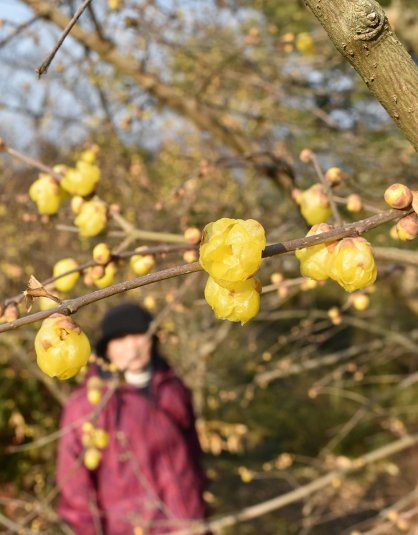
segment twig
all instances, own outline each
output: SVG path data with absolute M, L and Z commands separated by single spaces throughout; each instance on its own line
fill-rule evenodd
M 6 143 L 0 137 L 0 151 L 4 151 L 12 157 L 17 159 L 48 174 L 53 176 L 59 180 L 61 180 L 62 176 L 60 173 L 58 173 L 52 168 L 35 159 L 31 158 L 24 154 L 12 148 L 8 147 Z
M 25 316 L 11 322 L 5 323 L 0 325 L 0 333 L 25 325 L 42 320 L 54 313 L 59 313 L 69 315 L 74 313 L 81 308 L 105 298 L 159 281 L 202 270 L 199 263 L 197 262 L 188 264 L 177 266 L 119 283 L 100 290 L 94 291 L 81 297 L 65 301 L 57 307 Z
M 156 254 L 164 255 L 173 252 L 179 252 L 198 248 L 198 245 L 184 244 L 175 244 L 173 245 L 162 245 L 143 247 L 140 252 L 136 251 L 125 251 L 118 253 L 114 253 L 112 252 L 110 261 L 120 259 L 128 258 L 139 255 L 158 255 Z M 50 277 L 41 282 L 42 286 L 47 287 L 51 285 L 56 281 L 73 273 L 82 272 L 88 268 L 102 265 L 92 260 L 91 260 L 81 264 L 70 270 L 66 271 L 55 277 Z M 18 304 L 23 300 L 25 296 L 24 292 L 21 293 L 12 297 L 8 298 L 3 302 L 5 306 L 12 303 Z
M 260 384 L 265 384 L 277 379 L 299 374 L 308 370 L 311 370 L 330 365 L 353 358 L 359 354 L 362 354 L 366 351 L 376 351 L 381 349 L 384 344 L 381 340 L 376 340 L 371 343 L 350 347 L 324 355 L 316 359 L 307 360 L 306 362 L 298 363 L 290 365 L 287 368 L 271 370 L 259 373 L 254 378 L 256 383 Z
M 17 26 L 3 39 L 0 42 L 0 47 L 2 47 L 8 43 L 14 38 L 29 27 L 41 17 L 38 15 L 36 15 L 31 18 Z
M 48 69 L 56 54 L 73 27 L 75 25 L 79 18 L 87 7 L 93 0 L 85 0 L 83 2 L 65 28 L 59 39 L 57 43 L 48 55 L 46 59 L 36 71 L 39 78 L 45 73 L 46 73 Z
M 314 153 L 311 154 L 311 160 L 315 169 L 316 173 L 320 180 L 323 186 L 328 197 L 333 214 L 335 221 L 338 226 L 341 226 L 343 223 L 333 196 L 333 193 L 331 188 L 323 173 L 316 156 Z

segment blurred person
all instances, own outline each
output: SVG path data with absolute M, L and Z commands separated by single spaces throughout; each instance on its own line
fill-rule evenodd
M 190 392 L 159 353 L 157 337 L 147 335 L 153 317 L 135 303 L 124 303 L 108 310 L 101 323 L 101 334 L 96 347 L 97 355 L 117 368 L 124 379 L 111 394 L 111 374 L 104 372 L 97 364 L 91 367 L 84 382 L 71 396 L 63 412 L 61 423 L 62 434 L 58 454 L 57 480 L 61 493 L 58 509 L 59 516 L 79 535 L 100 534 L 108 535 L 151 534 L 169 533 L 188 526 L 188 521 L 205 518 L 205 508 L 202 496 L 206 480 L 201 464 L 201 451 L 195 427 L 195 419 Z M 97 416 L 91 420 L 95 428 L 104 429 L 109 435 L 108 445 L 102 449 L 100 461 L 96 469 L 88 469 L 83 462 L 83 455 L 89 445 L 83 437 L 83 425 L 96 407 Z M 94 407 L 88 400 L 88 383 L 95 376 L 102 378 L 104 384 L 102 401 Z

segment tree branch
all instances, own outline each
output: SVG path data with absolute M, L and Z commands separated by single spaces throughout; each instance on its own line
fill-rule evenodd
M 46 73 L 50 65 L 59 49 L 62 45 L 65 39 L 68 35 L 84 11 L 87 7 L 93 0 L 84 0 L 82 4 L 68 23 L 58 41 L 45 60 L 36 71 L 39 78 L 45 73 Z
M 303 0 L 325 29 L 333 43 L 342 55 L 347 59 L 362 78 L 370 90 L 383 106 L 414 147 L 418 151 L 418 68 L 394 33 L 380 4 L 374 0 Z
M 92 292 L 80 297 L 65 301 L 57 307 L 25 316 L 10 322 L 0 324 L 0 333 L 42 320 L 54 313 L 70 315 L 76 312 L 81 308 L 105 298 L 153 283 L 202 270 L 198 262 L 173 267 L 112 285 L 106 288 Z M 290 252 L 303 248 L 348 237 L 357 236 L 382 224 L 407 215 L 411 211 L 405 210 L 389 210 L 360 221 L 323 233 L 267 246 L 263 252 L 263 258 L 265 258 Z

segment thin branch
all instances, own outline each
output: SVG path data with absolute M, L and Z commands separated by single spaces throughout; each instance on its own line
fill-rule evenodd
M 311 160 L 317 175 L 319 178 L 323 186 L 328 197 L 333 214 L 335 221 L 338 226 L 341 226 L 343 223 L 340 215 L 335 201 L 333 197 L 333 193 L 330 185 L 326 179 L 319 164 L 316 154 L 312 153 Z
M 8 154 L 12 157 L 21 161 L 28 165 L 36 168 L 43 172 L 47 173 L 53 176 L 59 180 L 61 180 L 62 176 L 60 173 L 58 173 L 52 168 L 35 159 L 31 158 L 24 154 L 12 148 L 8 147 L 4 140 L 0 137 L 0 151 L 6 152 Z
M 17 26 L 6 37 L 0 41 L 0 47 L 2 47 L 7 44 L 14 38 L 29 27 L 35 22 L 40 19 L 40 15 L 35 15 L 26 21 Z
M 36 71 L 39 78 L 45 73 L 46 73 L 50 65 L 59 49 L 62 45 L 64 41 L 82 14 L 87 7 L 93 0 L 85 0 L 83 2 L 65 28 L 58 41 L 54 47 L 48 55 L 46 59 Z
M 172 245 L 162 245 L 143 247 L 140 252 L 136 251 L 125 251 L 118 253 L 112 252 L 109 262 L 113 260 L 124 259 L 139 255 L 160 255 L 164 256 L 169 253 L 174 252 L 180 252 L 198 248 L 198 245 L 186 244 L 176 244 Z M 93 260 L 90 260 L 81 264 L 70 270 L 65 271 L 58 276 L 48 278 L 42 281 L 41 282 L 42 286 L 47 287 L 51 285 L 56 281 L 73 273 L 82 272 L 90 267 L 98 266 L 102 265 Z M 6 306 L 12 303 L 19 304 L 24 298 L 26 293 L 22 292 L 17 295 L 6 299 L 3 304 Z
M 381 340 L 376 340 L 371 343 L 350 347 L 324 355 L 316 359 L 311 359 L 301 363 L 292 364 L 285 368 L 265 371 L 257 374 L 254 379 L 256 383 L 264 385 L 272 381 L 277 379 L 299 374 L 309 370 L 317 369 L 323 366 L 327 366 L 341 362 L 352 358 L 367 351 L 376 351 L 381 349 L 385 345 Z

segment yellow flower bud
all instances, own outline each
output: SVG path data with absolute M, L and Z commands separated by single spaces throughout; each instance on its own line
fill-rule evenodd
M 301 212 L 306 221 L 311 225 L 318 224 L 326 221 L 331 215 L 332 211 L 329 202 L 329 200 L 323 188 L 322 184 L 315 184 L 308 189 L 302 192 L 298 201 L 300 205 Z
M 89 421 L 83 423 L 82 428 L 83 433 L 88 433 L 92 432 L 94 428 L 93 424 Z
M 337 307 L 331 307 L 328 311 L 328 315 L 331 321 L 334 325 L 340 325 L 342 322 L 342 315 L 340 309 Z
M 100 169 L 95 165 L 86 162 L 86 161 L 81 160 L 76 163 L 76 168 L 68 168 L 65 173 L 61 181 L 62 188 L 72 195 L 85 196 L 90 194 L 94 191 L 96 184 L 100 178 Z
M 261 286 L 258 280 L 253 277 L 247 280 L 233 283 L 229 282 L 227 287 L 222 286 L 215 280 L 209 276 L 205 289 L 205 299 L 212 308 L 219 319 L 226 319 L 230 321 L 239 321 L 242 325 L 251 319 L 258 313 L 260 304 L 260 294 Z
M 58 306 L 58 303 L 51 299 L 47 297 L 39 297 L 37 300 L 40 310 L 48 310 L 57 306 Z
M 130 262 L 130 266 L 132 270 L 136 275 L 141 276 L 148 274 L 152 269 L 155 265 L 155 259 L 153 255 L 135 255 L 131 257 Z M 136 249 L 138 251 L 142 250 L 141 246 L 140 248 Z
M 300 262 L 301 275 L 317 281 L 326 280 L 329 276 L 329 269 L 331 258 L 331 253 L 334 243 L 329 244 L 324 243 L 301 249 L 295 251 L 295 255 Z M 321 223 L 312 227 L 306 235 L 310 236 L 330 231 L 333 227 L 325 223 Z
M 311 150 L 306 148 L 302 150 L 299 156 L 300 160 L 304 163 L 309 163 L 312 161 L 313 153 Z
M 80 196 L 73 196 L 71 199 L 71 209 L 74 214 L 77 215 L 80 213 L 82 205 L 84 204 L 85 200 Z
M 186 263 L 190 263 L 195 262 L 198 260 L 199 256 L 198 252 L 195 250 L 187 250 L 189 251 L 185 251 L 183 255 L 183 258 Z
M 359 311 L 363 311 L 367 309 L 370 303 L 370 299 L 369 298 L 366 294 L 360 293 L 352 296 L 352 303 L 354 308 Z
M 284 280 L 284 276 L 282 273 L 278 272 L 275 272 L 271 274 L 270 279 L 272 284 L 279 285 Z
M 94 442 L 95 446 L 101 449 L 105 448 L 108 444 L 109 442 L 109 434 L 103 429 L 98 429 L 98 428 L 94 430 Z
M 95 286 L 101 289 L 109 286 L 113 283 L 115 275 L 117 271 L 116 265 L 114 262 L 110 262 L 104 269 L 104 275 L 99 278 L 94 278 L 93 276 L 93 282 Z
M 103 264 L 103 265 L 108 263 L 111 257 L 111 253 L 109 248 L 107 244 L 105 243 L 98 243 L 94 248 L 92 254 L 94 261 L 98 263 L 99 264 Z
M 87 391 L 87 398 L 89 402 L 93 405 L 97 405 L 101 401 L 102 397 L 102 393 L 100 389 L 94 388 L 89 388 Z
M 60 314 L 54 314 L 44 320 L 35 338 L 35 348 L 38 365 L 42 371 L 51 377 L 56 377 L 62 380 L 67 379 L 77 374 L 82 367 L 87 364 L 90 353 L 90 344 L 88 338 L 76 323 L 70 317 Z
M 349 212 L 356 213 L 362 210 L 362 201 L 361 197 L 357 194 L 352 194 L 347 197 L 346 202 L 346 207 Z
M 93 447 L 87 449 L 84 453 L 83 461 L 85 466 L 90 470 L 95 470 L 98 466 L 100 464 L 101 456 L 101 452 L 97 449 Z
M 29 197 L 36 203 L 39 214 L 52 215 L 58 212 L 62 198 L 62 191 L 58 182 L 54 177 L 47 174 L 40 174 L 38 179 L 32 184 L 29 190 Z
M 60 278 L 55 281 L 54 285 L 56 289 L 62 292 L 67 292 L 71 290 L 78 280 L 80 275 L 79 271 L 75 272 Z M 69 271 L 78 267 L 78 263 L 74 259 L 70 258 L 66 258 L 59 261 L 54 265 L 53 270 L 53 277 L 57 277 L 64 273 Z
M 151 311 L 155 310 L 157 306 L 157 303 L 155 297 L 154 297 L 150 295 L 146 296 L 143 303 L 146 309 L 150 310 Z
M 251 219 L 247 220 L 223 218 L 215 222 L 209 224 L 205 227 L 200 248 L 200 264 L 214 279 L 233 282 L 246 280 L 257 271 L 261 263 L 262 253 L 266 243 L 264 228 L 256 221 Z
M 399 240 L 399 238 L 396 225 L 393 225 L 390 229 L 389 233 L 390 237 L 394 240 Z
M 327 170 L 325 174 L 325 178 L 329 183 L 333 185 L 337 185 L 341 183 L 344 178 L 344 174 L 342 170 L 340 168 L 336 167 L 332 167 Z
M 386 190 L 384 194 L 384 198 L 387 204 L 393 208 L 397 209 L 401 209 L 406 208 L 412 203 L 412 193 L 410 189 L 406 186 L 400 183 L 396 183 L 389 186 Z
M 93 200 L 85 202 L 81 207 L 80 211 L 75 220 L 76 227 L 79 227 L 80 235 L 84 237 L 89 237 L 96 236 L 105 229 L 107 223 L 106 204 L 97 199 L 93 199 Z
M 310 34 L 306 32 L 301 32 L 303 33 L 298 34 L 296 38 L 296 47 L 299 52 L 304 56 L 310 56 L 314 55 L 315 51 L 315 47 L 313 39 Z
M 92 145 L 90 148 L 84 151 L 80 154 L 80 160 L 89 164 L 93 164 L 95 162 L 98 151 L 99 153 L 99 149 L 98 145 Z
M 329 276 L 344 288 L 348 292 L 352 292 L 370 286 L 375 282 L 377 275 L 377 270 L 371 246 L 368 241 L 360 237 L 354 238 L 346 238 L 338 242 L 332 254 L 329 272 Z
M 414 239 L 418 234 L 418 215 L 414 212 L 400 219 L 396 225 L 396 229 L 399 240 L 405 241 Z
M 199 243 L 201 239 L 201 232 L 198 228 L 194 227 L 190 227 L 185 230 L 184 234 L 184 238 L 187 243 L 196 244 L 194 243 Z

